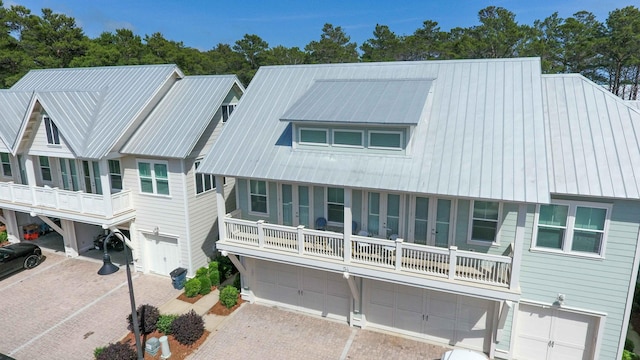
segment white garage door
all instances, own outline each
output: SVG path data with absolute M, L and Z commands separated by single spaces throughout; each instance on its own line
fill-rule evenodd
M 525 360 L 556 360 L 582 360 L 593 359 L 593 345 L 595 341 L 596 325 L 598 321 L 596 317 L 550 308 L 544 308 L 520 303 L 517 321 L 517 338 L 515 346 L 516 359 Z
M 255 261 L 255 277 L 252 288 L 254 295 L 262 302 L 289 308 L 326 317 L 347 321 L 349 316 L 350 308 L 350 292 L 346 281 L 338 274 L 264 261 Z
M 146 247 L 148 254 L 147 260 L 149 264 L 149 270 L 152 272 L 163 275 L 168 276 L 170 272 L 179 266 L 179 261 L 178 240 L 174 238 L 145 234 L 147 246 Z
M 489 334 L 487 325 L 490 321 L 489 310 L 491 302 L 487 300 L 472 298 L 464 296 L 383 282 L 368 280 L 366 284 L 368 296 L 365 311 L 367 323 L 373 326 L 392 331 L 396 331 L 452 345 L 465 347 L 482 351 L 488 351 L 488 340 Z

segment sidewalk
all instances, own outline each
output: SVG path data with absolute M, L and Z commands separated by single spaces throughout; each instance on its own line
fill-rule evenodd
M 186 313 L 192 310 L 203 317 L 205 325 L 205 329 L 212 332 L 218 329 L 224 321 L 232 315 L 226 316 L 221 316 L 213 314 L 206 314 L 219 300 L 219 289 L 216 289 L 203 297 L 193 304 L 174 298 L 159 307 L 160 313 L 165 314 L 178 314 L 178 315 Z

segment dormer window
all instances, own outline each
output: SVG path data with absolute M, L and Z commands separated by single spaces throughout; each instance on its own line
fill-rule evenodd
M 45 130 L 46 128 L 47 143 L 53 145 L 59 145 L 60 143 L 59 134 L 58 129 L 54 122 L 47 116 L 45 116 L 44 118 Z
M 316 129 L 300 128 L 299 140 L 300 144 L 317 145 L 328 145 L 328 131 L 325 129 Z
M 222 116 L 223 123 L 226 123 L 228 119 L 232 113 L 235 109 L 236 108 L 236 104 L 225 104 L 221 106 Z
M 369 148 L 380 149 L 402 149 L 403 145 L 402 140 L 402 132 L 398 131 L 369 131 Z

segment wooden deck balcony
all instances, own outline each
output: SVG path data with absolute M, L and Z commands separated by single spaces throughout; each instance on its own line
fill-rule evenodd
M 283 253 L 308 259 L 321 260 L 328 262 L 337 262 L 345 266 L 357 266 L 378 270 L 378 273 L 399 274 L 461 284 L 475 284 L 510 291 L 513 257 L 487 254 L 476 252 L 458 250 L 455 246 L 444 248 L 407 243 L 400 239 L 394 241 L 390 240 L 352 235 L 348 236 L 350 244 L 345 247 L 345 238 L 342 233 L 309 229 L 302 226 L 294 227 L 239 219 L 227 215 L 224 219 L 225 237 L 218 242 L 219 248 L 228 249 L 230 245 L 237 245 L 246 248 L 257 248 L 264 252 Z
M 78 191 L 70 191 L 57 188 L 23 185 L 10 182 L 2 182 L 0 186 L 0 206 L 19 211 L 40 213 L 51 216 L 56 216 L 56 213 L 65 213 L 71 218 L 94 218 L 107 220 L 117 218 L 133 211 L 131 191 L 127 190 L 112 194 L 95 194 Z

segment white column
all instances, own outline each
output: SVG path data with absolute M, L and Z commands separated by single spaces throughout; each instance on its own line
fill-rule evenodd
M 27 182 L 30 187 L 32 199 L 32 204 L 37 207 L 36 194 L 35 188 L 37 185 L 33 156 L 25 156 L 25 171 L 27 175 Z
M 74 224 L 74 222 L 70 220 L 61 219 L 61 227 L 64 232 L 63 238 L 65 249 L 65 253 L 67 257 L 77 257 L 79 254 L 79 252 Z
M 521 268 L 522 257 L 524 244 L 525 225 L 527 212 L 527 204 L 520 204 L 518 208 L 518 212 L 515 236 L 511 269 L 510 289 L 513 290 L 519 289 L 519 276 Z
M 225 226 L 224 221 L 226 214 L 226 210 L 224 190 L 224 181 L 222 176 L 215 176 L 216 188 L 216 199 L 217 215 L 219 235 L 219 240 L 225 241 L 226 237 Z
M 344 227 L 343 232 L 344 236 L 344 260 L 346 263 L 350 263 L 351 257 L 351 252 L 352 244 L 351 246 L 352 223 L 352 188 L 344 188 Z
M 104 205 L 105 217 L 112 217 L 113 213 L 113 207 L 111 193 L 111 186 L 109 173 L 108 160 L 106 159 L 99 160 L 100 179 L 102 187 Z
M 21 234 L 20 233 L 20 229 L 18 225 L 16 216 L 15 211 L 3 209 L 4 221 L 7 229 L 7 233 L 9 241 L 13 243 L 20 242 Z

